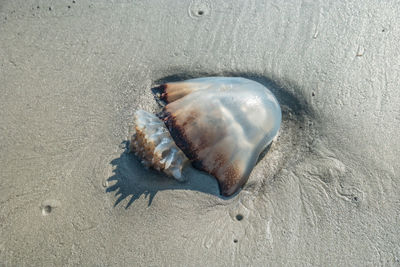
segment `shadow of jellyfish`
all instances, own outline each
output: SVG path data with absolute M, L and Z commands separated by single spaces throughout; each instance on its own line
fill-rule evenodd
M 114 167 L 113 174 L 107 181 L 112 184 L 106 190 L 106 192 L 114 192 L 117 197 L 114 207 L 118 205 L 122 201 L 130 197 L 126 207 L 127 208 L 135 201 L 143 195 L 147 198 L 148 196 L 148 206 L 150 206 L 158 191 L 169 190 L 190 190 L 197 191 L 213 195 L 223 199 L 227 199 L 220 195 L 217 182 L 213 177 L 189 167 L 184 170 L 183 174 L 187 177 L 187 181 L 182 183 L 172 178 L 166 176 L 165 174 L 152 169 L 147 169 L 141 164 L 139 159 L 132 153 L 128 153 L 128 141 L 124 141 L 125 149 L 123 153 L 121 153 L 120 157 L 112 160 L 111 163 Z

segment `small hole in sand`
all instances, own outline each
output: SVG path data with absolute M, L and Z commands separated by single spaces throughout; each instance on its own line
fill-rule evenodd
M 236 217 L 237 220 L 240 221 L 244 218 L 242 214 L 237 214 Z
M 71 6 L 68 6 L 68 8 L 71 8 Z
M 200 16 L 202 16 L 204 13 L 204 11 L 200 10 L 196 13 Z
M 354 197 L 353 198 L 354 201 L 358 201 L 358 197 L 356 196 Z
M 238 243 L 238 239 L 234 239 L 233 241 L 234 243 Z
M 50 212 L 51 214 L 52 208 L 50 205 L 45 205 L 47 206 L 42 207 L 42 215 L 48 215 Z

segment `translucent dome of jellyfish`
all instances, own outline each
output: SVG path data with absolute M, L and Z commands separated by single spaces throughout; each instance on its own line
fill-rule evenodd
M 134 116 L 135 132 L 131 137 L 130 151 L 135 153 L 141 160 L 144 165 L 163 172 L 179 181 L 186 181 L 181 169 L 190 164 L 195 168 L 214 176 L 218 182 L 221 195 L 230 196 L 236 192 L 245 184 L 261 153 L 272 141 L 278 133 L 281 122 L 281 110 L 277 100 L 270 90 L 261 84 L 248 79 L 237 77 L 205 77 L 176 82 L 166 83 L 156 88 L 156 98 L 165 104 L 161 112 L 156 115 L 143 110 L 136 111 Z

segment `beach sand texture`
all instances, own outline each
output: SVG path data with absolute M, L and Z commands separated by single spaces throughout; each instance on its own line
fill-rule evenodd
M 400 28 L 398 24 L 400 9 L 397 1 L 231 1 L 194 0 L 190 1 L 162 1 L 98 0 L 44 1 L 1 0 L 0 5 L 0 185 L 0 265 L 11 266 L 95 265 L 142 266 L 299 266 L 310 265 L 333 266 L 355 266 L 400 265 L 400 63 Z M 202 76 L 240 76 L 258 81 L 271 89 L 281 104 L 283 119 L 280 135 L 254 169 L 247 184 L 238 194 L 230 198 L 220 198 L 216 179 L 194 169 L 188 169 L 189 182 L 181 184 L 153 170 L 146 170 L 134 156 L 125 151 L 136 109 L 157 112 L 159 108 L 150 90 L 160 83 Z

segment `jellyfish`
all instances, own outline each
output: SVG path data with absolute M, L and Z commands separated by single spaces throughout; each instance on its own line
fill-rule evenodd
M 156 88 L 156 99 L 164 104 L 161 112 L 155 114 L 142 110 L 136 110 L 134 117 L 135 130 L 130 142 L 130 151 L 136 154 L 144 165 L 160 171 L 182 182 L 187 179 L 181 171 L 189 165 L 212 176 L 218 181 L 220 192 L 223 196 L 230 196 L 239 190 L 246 182 L 260 155 L 274 139 L 278 135 L 282 116 L 279 104 L 272 92 L 263 85 L 255 81 L 239 77 L 205 77 L 176 82 L 165 83 Z

